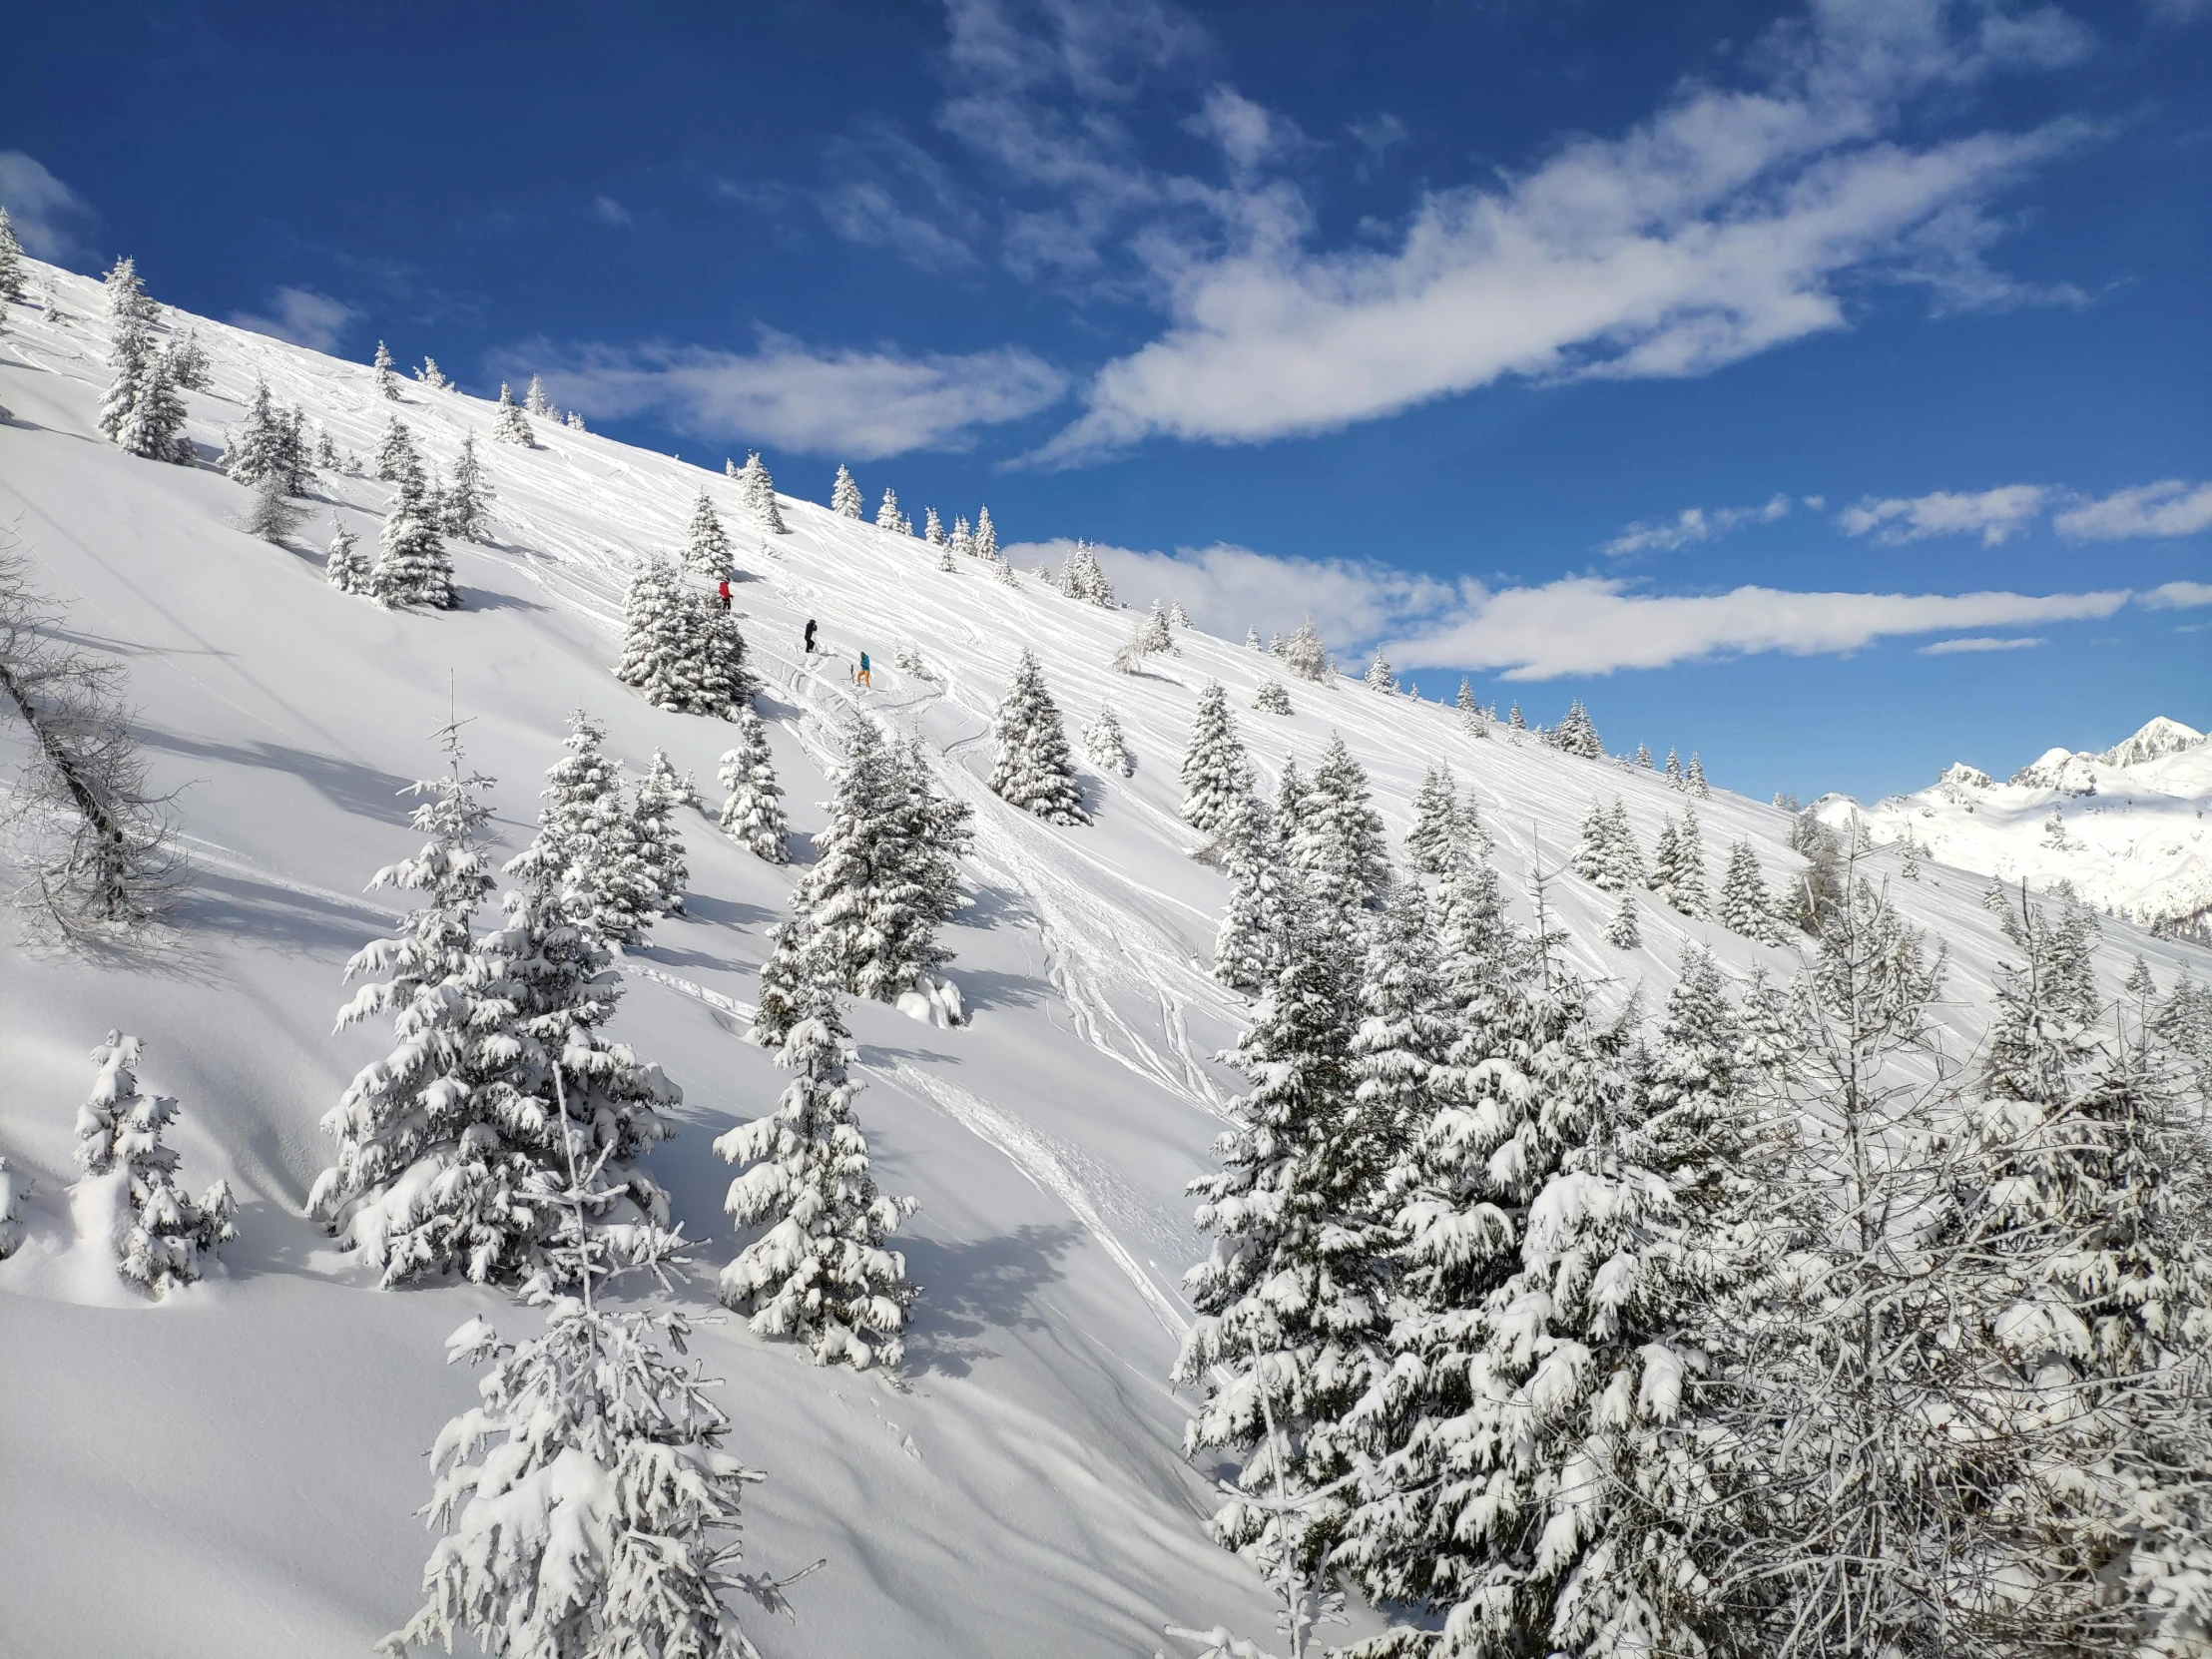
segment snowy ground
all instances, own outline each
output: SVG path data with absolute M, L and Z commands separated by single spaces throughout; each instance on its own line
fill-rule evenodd
M 0 951 L 0 1150 L 37 1180 L 29 1241 L 0 1278 L 0 1651 L 64 1659 L 156 1650 L 178 1659 L 357 1653 L 411 1611 L 424 1552 L 425 1447 L 473 1386 L 441 1364 L 443 1337 L 473 1313 L 520 1332 L 528 1316 L 468 1287 L 381 1293 L 300 1214 L 327 1149 L 315 1123 L 382 1034 L 331 1031 L 343 961 L 390 913 L 362 882 L 413 845 L 397 791 L 435 764 L 428 733 L 454 709 L 469 720 L 470 761 L 496 777 L 504 842 L 521 844 L 570 710 L 590 709 L 634 766 L 660 745 L 708 786 L 731 728 L 651 710 L 610 676 L 623 582 L 640 555 L 675 548 L 700 487 L 716 496 L 750 578 L 738 593 L 797 830 L 820 827 L 823 767 L 862 703 L 923 737 L 945 787 L 977 807 L 970 907 L 946 936 L 974 1022 L 937 1030 L 870 1003 L 851 1009 L 869 1086 L 859 1102 L 884 1186 L 922 1200 L 903 1244 L 923 1294 L 906 1371 L 895 1382 L 816 1370 L 726 1324 L 704 1335 L 743 1457 L 771 1474 L 748 1502 L 754 1564 L 781 1570 L 828 1558 L 795 1592 L 796 1623 L 749 1622 L 770 1659 L 882 1650 L 925 1656 L 1148 1655 L 1168 1620 L 1270 1628 L 1257 1579 L 1204 1537 L 1210 1485 L 1176 1453 L 1187 1404 L 1164 1382 L 1186 1316 L 1179 1275 L 1202 1250 L 1182 1187 L 1204 1169 L 1234 1078 L 1215 1063 L 1245 1005 L 1206 976 L 1225 878 L 1191 859 L 1174 776 L 1200 688 L 1224 681 L 1268 789 L 1288 756 L 1309 766 L 1336 730 L 1368 767 L 1394 837 L 1424 766 L 1443 758 L 1473 787 L 1509 889 L 1565 861 L 1590 802 L 1622 795 L 1644 847 L 1684 800 L 1653 775 L 1460 733 L 1449 710 L 1339 685 L 1293 685 L 1294 716 L 1249 712 L 1273 659 L 1195 633 L 1133 680 L 1106 667 L 1132 618 L 935 564 L 930 550 L 786 496 L 790 534 L 763 551 L 732 481 L 676 460 L 540 423 L 536 451 L 491 444 L 488 404 L 410 383 L 399 412 L 441 467 L 473 428 L 495 489 L 496 546 L 457 549 L 463 611 L 394 616 L 325 586 L 318 556 L 333 512 L 372 546 L 386 485 L 340 477 L 290 553 L 233 529 L 248 495 L 217 472 L 132 460 L 100 440 L 93 417 L 107 377 L 97 283 L 55 273 L 66 319 L 11 313 L 0 347 L 0 516 L 87 642 L 126 660 L 158 779 L 175 788 L 196 871 L 167 947 L 145 956 Z M 727 844 L 704 817 L 690 823 L 691 906 L 626 963 L 635 980 L 615 1028 L 685 1088 L 684 1132 L 652 1161 L 711 1268 L 729 1255 L 713 1136 L 772 1103 L 781 1075 L 741 1035 L 766 937 L 796 878 Z M 243 1231 L 215 1280 L 152 1306 L 125 1292 L 102 1239 L 79 1236 L 69 1194 L 72 1113 L 94 1074 L 87 1052 L 113 1024 L 147 1040 L 146 1083 L 182 1099 L 186 1183 L 233 1182 Z M 1034 645 L 1072 730 L 1110 699 L 1138 762 L 1133 780 L 1084 776 L 1097 825 L 1056 830 L 987 795 L 991 713 L 1023 644 Z M 211 460 L 260 375 L 365 457 L 389 412 L 363 368 L 204 321 L 216 385 L 189 397 L 193 435 Z M 1688 944 L 1710 942 L 1735 969 L 1793 959 L 1649 904 L 1636 952 L 1600 943 L 1611 900 L 1568 876 L 1551 889 L 1578 956 L 1616 1002 L 1641 983 L 1654 1007 Z M 2000 945 L 1977 878 L 1936 866 L 1898 893 L 1951 947 L 1961 1040 L 1970 1040 Z M 1714 882 L 1731 839 L 1750 838 L 1773 880 L 1796 868 L 1781 812 L 1720 794 L 1699 808 Z M 2102 965 L 2112 985 L 2138 949 L 2167 981 L 2189 951 L 2111 924 Z M 799 654 L 806 619 L 820 619 L 826 655 Z M 874 659 L 872 693 L 849 682 L 860 649 Z M 927 678 L 892 667 L 899 645 L 919 650 Z
M 1823 820 L 1840 830 L 1857 821 L 1876 844 L 1889 845 L 1909 837 L 1940 861 L 2043 891 L 2064 880 L 2092 904 L 2142 922 L 2212 915 L 2212 830 L 2205 819 L 2212 802 L 2212 740 L 2186 725 L 2161 716 L 2109 751 L 2079 754 L 2056 747 L 2003 783 L 1964 763 L 1952 766 L 1930 790 L 1886 799 L 1870 809 L 1839 795 L 1818 804 Z

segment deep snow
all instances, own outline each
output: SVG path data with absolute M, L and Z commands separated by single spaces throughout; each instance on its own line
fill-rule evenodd
M 1338 730 L 1369 769 L 1394 840 L 1425 766 L 1444 758 L 1474 791 L 1510 891 L 1565 863 L 1590 802 L 1622 795 L 1643 846 L 1685 802 L 1654 775 L 1461 732 L 1448 708 L 1293 681 L 1291 717 L 1250 711 L 1274 659 L 1190 631 L 1135 678 L 1108 670 L 1131 618 L 935 563 L 934 550 L 786 495 L 788 535 L 763 548 L 732 479 L 540 421 L 535 451 L 490 443 L 491 404 L 409 382 L 398 411 L 441 467 L 472 428 L 493 486 L 496 546 L 456 546 L 461 612 L 393 615 L 328 589 L 319 568 L 332 510 L 371 546 L 387 485 L 338 477 L 289 552 L 234 529 L 249 495 L 219 473 L 130 459 L 97 435 L 106 330 L 96 281 L 48 272 L 69 314 L 58 325 L 18 308 L 0 335 L 0 515 L 86 641 L 125 659 L 158 780 L 174 788 L 196 873 L 165 945 L 145 954 L 34 951 L 10 931 L 0 962 L 0 1151 L 36 1181 L 25 1249 L 0 1267 L 0 1647 L 53 1659 L 155 1650 L 183 1659 L 360 1653 L 415 1606 L 430 1438 L 473 1394 L 473 1379 L 441 1364 L 444 1336 L 474 1314 L 513 1335 L 531 1320 L 497 1293 L 456 1286 L 382 1293 L 300 1213 L 328 1149 L 315 1124 L 384 1033 L 331 1030 L 343 960 L 397 908 L 362 883 L 413 844 L 398 791 L 437 764 L 428 734 L 458 710 L 474 765 L 494 775 L 504 845 L 520 846 L 571 709 L 599 715 L 634 772 L 662 745 L 706 787 L 735 728 L 653 710 L 611 678 L 623 581 L 642 554 L 676 548 L 700 487 L 717 499 L 750 579 L 737 589 L 796 830 L 820 827 L 824 766 L 859 706 L 921 734 L 944 786 L 977 808 L 970 906 L 945 937 L 973 1022 L 943 1030 L 866 1002 L 849 1010 L 868 1085 L 858 1102 L 884 1188 L 922 1201 L 901 1241 L 922 1294 L 905 1371 L 895 1382 L 816 1370 L 730 1321 L 703 1335 L 740 1455 L 771 1475 L 748 1502 L 751 1564 L 782 1571 L 828 1557 L 794 1592 L 798 1621 L 746 1620 L 770 1659 L 893 1649 L 913 1657 L 1150 1654 L 1165 1622 L 1271 1629 L 1257 1577 L 1206 1539 L 1209 1481 L 1177 1454 L 1186 1405 L 1164 1380 L 1187 1314 L 1178 1280 L 1202 1251 L 1185 1197 L 1238 1083 L 1218 1062 L 1246 1006 L 1206 974 L 1226 879 L 1190 857 L 1175 775 L 1199 689 L 1222 680 L 1268 790 L 1288 755 L 1308 766 Z M 772 1106 L 784 1078 L 742 1035 L 766 938 L 797 877 L 729 844 L 703 815 L 689 821 L 690 906 L 627 960 L 631 989 L 613 1028 L 685 1088 L 684 1132 L 652 1158 L 709 1270 L 730 1256 L 713 1137 Z M 181 1097 L 185 1184 L 232 1181 L 243 1233 L 210 1282 L 151 1305 L 125 1288 L 70 1183 L 71 1120 L 109 1026 L 142 1036 L 146 1086 Z M 1023 645 L 1035 648 L 1073 735 L 1111 700 L 1137 764 L 1133 779 L 1082 774 L 1093 827 L 1052 829 L 989 797 L 990 718 Z M 186 398 L 208 460 L 262 375 L 365 458 L 389 413 L 366 368 L 202 320 L 216 385 Z M 1615 1006 L 1639 983 L 1656 1008 L 1686 945 L 1709 941 L 1735 970 L 1793 959 L 1646 903 L 1639 950 L 1602 944 L 1610 897 L 1561 876 L 1551 904 Z M 1952 950 L 1954 1016 L 1970 1041 L 2001 944 L 1976 878 L 1935 866 L 1896 891 Z M 1714 882 L 1733 838 L 1752 838 L 1772 881 L 1795 869 L 1782 812 L 1720 793 L 1698 806 Z M 2102 964 L 2111 985 L 2139 949 L 2165 981 L 2193 951 L 2110 924 Z M 798 651 L 807 618 L 820 619 L 825 655 Z M 858 651 L 872 655 L 874 691 L 849 683 Z M 893 667 L 901 644 L 919 651 L 926 677 Z

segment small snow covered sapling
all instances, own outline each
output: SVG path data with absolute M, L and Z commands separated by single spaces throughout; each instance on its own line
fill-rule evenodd
M 861 518 L 863 505 L 860 489 L 846 465 L 839 463 L 833 480 L 830 503 L 831 511 L 840 516 L 855 519 Z
M 1279 682 L 1271 680 L 1262 683 L 1255 695 L 1253 706 L 1256 711 L 1278 715 L 1288 716 L 1294 712 L 1287 688 Z
M 772 864 L 789 862 L 788 838 L 789 830 L 764 725 L 752 708 L 740 711 L 738 745 L 723 756 L 719 779 L 727 794 L 719 818 L 720 827 L 729 837 Z
M 534 448 L 536 444 L 529 417 L 520 405 L 515 402 L 511 389 L 505 381 L 501 383 L 498 405 L 494 417 L 493 435 L 495 440 L 527 448 Z
M 330 586 L 343 593 L 360 594 L 366 591 L 369 573 L 368 559 L 359 550 L 356 536 L 332 515 L 333 535 L 326 555 L 325 576 Z
M 1118 718 L 1110 705 L 1102 705 L 1098 715 L 1084 731 L 1084 747 L 1086 758 L 1102 771 L 1116 776 L 1127 777 L 1133 774 L 1134 764 L 1127 748 Z
M 77 1163 L 88 1177 L 116 1177 L 121 1274 L 158 1296 L 172 1288 L 197 1281 L 222 1244 L 236 1237 L 235 1206 L 228 1184 L 220 1180 L 193 1203 L 177 1185 L 178 1153 L 162 1144 L 163 1131 L 177 1116 L 176 1100 L 142 1091 L 135 1073 L 143 1052 L 138 1039 L 113 1030 L 91 1056 L 100 1068 L 91 1093 L 77 1115 Z M 123 1226 L 121 1210 L 127 1204 L 131 1220 Z
M 400 401 L 399 381 L 394 369 L 394 361 L 384 340 L 379 339 L 372 362 L 373 382 L 378 392 L 387 400 Z
M 1632 949 L 1640 944 L 1640 929 L 1636 894 L 1632 888 L 1622 888 L 1614 913 L 1608 923 L 1605 934 L 1608 943 L 1622 949 Z
M 657 750 L 636 789 L 631 810 L 631 827 L 636 859 L 640 910 L 648 915 L 685 914 L 684 891 L 689 882 L 689 871 L 676 815 L 681 808 L 699 808 L 700 800 L 690 774 L 678 774 L 664 751 Z
M 731 1130 L 713 1144 L 719 1157 L 744 1167 L 729 1188 L 724 1207 L 740 1226 L 766 1228 L 720 1275 L 720 1297 L 727 1306 L 749 1314 L 754 1333 L 804 1343 L 818 1365 L 897 1366 L 903 1358 L 902 1330 L 917 1291 L 906 1280 L 903 1254 L 885 1247 L 885 1238 L 917 1208 L 915 1200 L 880 1194 L 869 1170 L 867 1143 L 851 1109 L 855 1090 L 846 1073 L 853 1052 L 837 1006 L 830 962 L 817 959 L 803 966 L 792 1023 L 777 1062 L 795 1074 L 773 1114 Z M 826 947 L 818 939 L 809 954 L 820 958 Z
M 1280 655 L 1287 671 L 1300 678 L 1323 684 L 1329 679 L 1330 664 L 1327 650 L 1308 616 L 1290 637 L 1283 641 Z
M 1396 692 L 1398 685 L 1393 670 L 1379 648 L 1365 675 L 1365 682 L 1370 690 L 1387 694 Z

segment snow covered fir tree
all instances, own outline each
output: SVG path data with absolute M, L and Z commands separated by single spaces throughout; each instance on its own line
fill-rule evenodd
M 718 780 L 726 793 L 718 822 L 727 835 L 770 863 L 782 864 L 789 861 L 789 830 L 764 724 L 750 707 L 740 710 L 738 743 L 722 759 Z
M 77 1115 L 76 1163 L 86 1180 L 101 1189 L 92 1202 L 112 1215 L 109 1231 L 116 1242 L 120 1275 L 155 1296 L 199 1280 L 224 1243 L 236 1238 L 236 1208 L 228 1183 L 219 1181 L 194 1202 L 178 1183 L 179 1156 L 162 1138 L 179 1113 L 175 1099 L 145 1092 L 136 1079 L 143 1052 L 137 1038 L 113 1031 L 91 1057 L 99 1068 L 93 1088 Z
M 1018 662 L 1013 682 L 997 713 L 995 760 L 988 787 L 1004 801 L 1051 824 L 1067 826 L 1089 824 L 1059 711 L 1044 682 L 1041 664 L 1025 647 Z
M 696 586 L 683 568 L 666 559 L 650 557 L 640 563 L 625 592 L 622 649 L 614 676 L 638 690 L 655 708 L 734 721 L 753 696 L 754 680 L 747 662 L 747 645 L 734 614 Z
M 724 1206 L 736 1224 L 761 1231 L 720 1274 L 718 1292 L 725 1304 L 748 1315 L 752 1332 L 804 1344 L 817 1364 L 897 1367 L 904 1355 L 902 1332 L 916 1290 L 906 1282 L 903 1257 L 884 1241 L 915 1208 L 913 1201 L 880 1194 L 870 1173 L 866 1141 L 853 1113 L 849 1038 L 836 1006 L 833 962 L 803 962 L 792 1020 L 777 1063 L 794 1074 L 774 1113 L 729 1131 L 714 1144 L 719 1157 L 743 1167 L 730 1186 Z M 819 932 L 809 947 L 818 954 L 831 947 Z

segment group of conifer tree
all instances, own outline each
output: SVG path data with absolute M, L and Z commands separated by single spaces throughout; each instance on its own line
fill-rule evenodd
M 1952 1053 L 1938 1020 L 1946 966 L 1851 857 L 1794 980 L 1740 980 L 1694 950 L 1653 1026 L 1631 1005 L 1610 1018 L 1552 930 L 1511 920 L 1476 827 L 1440 771 L 1426 783 L 1405 870 L 1392 872 L 1359 765 L 1336 743 L 1309 780 L 1288 765 L 1272 808 L 1262 808 L 1220 688 L 1203 696 L 1184 769 L 1184 814 L 1233 880 L 1216 972 L 1259 996 L 1234 1058 L 1251 1082 L 1196 1193 L 1215 1251 L 1188 1279 L 1197 1318 L 1174 1375 L 1201 1393 L 1186 1449 L 1239 1461 L 1213 1532 L 1256 1557 L 1280 1592 L 1296 1652 L 1346 1588 L 1412 1619 L 1349 1650 L 1360 1655 L 1994 1655 L 2196 1652 L 2212 1635 L 2212 1243 L 2205 1069 L 2180 987 L 2162 1008 L 2146 970 L 2110 999 L 2093 978 L 2094 917 L 2013 898 L 1992 1030 L 1973 1053 Z

